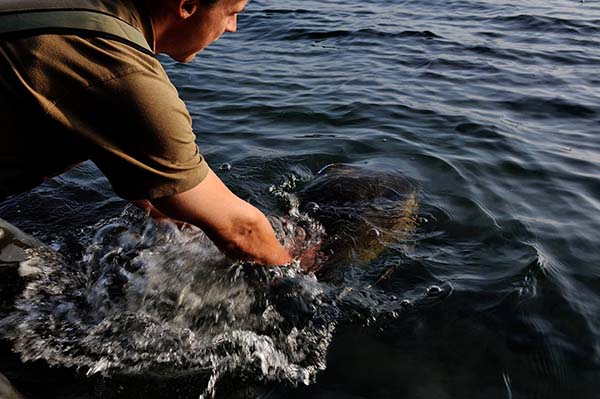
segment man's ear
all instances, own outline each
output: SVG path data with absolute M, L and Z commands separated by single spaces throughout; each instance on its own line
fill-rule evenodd
M 179 17 L 183 19 L 186 19 L 190 17 L 196 13 L 198 9 L 199 5 L 199 0 L 180 0 L 179 3 Z

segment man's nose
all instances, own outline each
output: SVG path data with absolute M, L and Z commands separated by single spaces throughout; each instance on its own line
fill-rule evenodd
M 228 32 L 235 32 L 237 29 L 237 16 L 236 14 L 229 17 L 228 16 L 226 30 Z

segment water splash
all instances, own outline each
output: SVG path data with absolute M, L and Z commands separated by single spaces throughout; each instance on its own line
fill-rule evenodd
M 336 325 L 335 320 L 319 312 L 328 287 L 294 265 L 280 268 L 260 268 L 240 263 L 231 264 L 198 229 L 179 230 L 170 224 L 149 222 L 139 226 L 116 220 L 98 227 L 97 233 L 79 262 L 71 263 L 48 249 L 32 250 L 28 268 L 32 271 L 26 289 L 17 302 L 17 311 L 4 320 L 8 336 L 24 361 L 42 359 L 51 365 L 79 368 L 89 374 L 142 373 L 155 372 L 166 375 L 188 372 L 205 373 L 211 377 L 202 397 L 213 397 L 216 382 L 226 375 L 261 382 L 273 381 L 308 385 L 325 366 L 325 355 Z
M 451 293 L 452 287 L 446 283 L 410 289 L 398 297 L 381 288 L 392 275 L 405 267 L 401 257 L 390 262 L 328 262 L 328 257 L 316 258 L 317 267 L 331 268 L 320 280 L 297 265 L 267 268 L 229 261 L 200 230 L 190 227 L 180 230 L 173 224 L 148 220 L 132 208 L 126 208 L 120 217 L 91 226 L 81 232 L 84 249 L 82 256 L 67 259 L 46 248 L 32 250 L 26 289 L 17 301 L 16 311 L 2 322 L 6 329 L 4 335 L 11 340 L 24 361 L 42 359 L 51 365 L 77 368 L 90 375 L 149 374 L 167 377 L 191 373 L 206 376 L 206 386 L 201 398 L 211 398 L 221 381 L 279 382 L 294 385 L 312 383 L 318 373 L 326 367 L 326 354 L 336 329 L 342 323 L 369 325 L 397 320 L 401 315 L 440 300 Z M 300 198 L 292 192 L 315 176 L 295 172 L 271 190 L 288 208 L 287 216 L 269 216 L 280 242 L 301 254 L 330 240 L 323 226 L 313 218 L 314 210 L 309 204 L 301 208 Z M 377 242 L 387 248 L 391 244 L 378 235 L 371 240 L 358 240 L 367 243 Z M 350 252 L 355 253 L 359 244 L 349 239 Z

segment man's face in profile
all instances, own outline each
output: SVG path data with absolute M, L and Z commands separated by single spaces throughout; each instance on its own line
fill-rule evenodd
M 172 44 L 172 49 L 168 54 L 174 59 L 181 62 L 188 62 L 192 60 L 197 53 L 202 51 L 221 36 L 224 32 L 235 32 L 237 28 L 237 15 L 243 11 L 249 0 L 220 0 L 213 4 L 207 5 L 201 4 L 201 0 L 190 0 L 190 5 L 195 4 L 194 8 L 189 8 L 191 16 L 181 22 L 182 26 L 177 31 L 175 37 L 171 38 L 170 41 L 178 41 Z

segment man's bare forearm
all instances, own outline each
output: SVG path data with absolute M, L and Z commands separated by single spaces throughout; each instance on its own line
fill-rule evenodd
M 236 259 L 255 262 L 266 265 L 277 265 L 289 263 L 292 259 L 289 253 L 279 242 L 276 237 L 271 225 L 263 213 L 249 204 L 245 215 L 235 222 L 232 229 L 214 230 L 210 227 L 205 227 L 205 231 L 214 242 L 229 256 Z
M 276 265 L 289 263 L 293 260 L 287 249 L 282 246 L 277 239 L 271 225 L 263 213 L 252 205 L 234 195 L 220 180 L 213 172 L 210 170 L 205 180 L 191 190 L 172 196 L 156 199 L 151 201 L 152 208 L 147 208 L 151 214 L 166 216 L 177 221 L 192 224 L 202 229 L 225 254 L 234 259 L 255 262 L 266 265 Z M 138 206 L 149 203 L 136 201 Z

